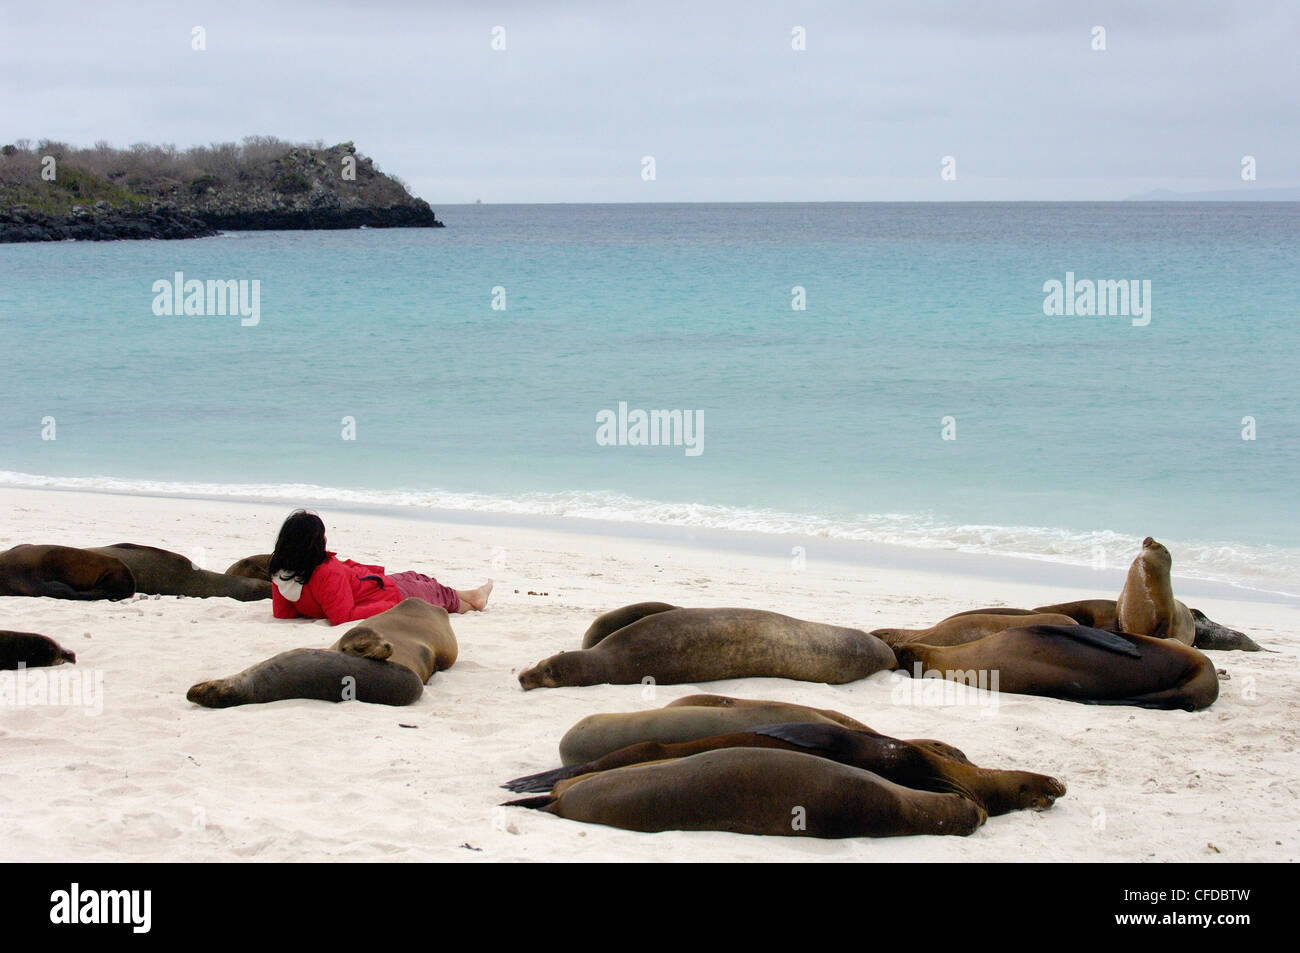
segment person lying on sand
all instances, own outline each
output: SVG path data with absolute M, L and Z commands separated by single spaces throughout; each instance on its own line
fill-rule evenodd
M 444 608 L 452 614 L 484 610 L 493 587 L 492 579 L 474 590 L 460 591 L 444 586 L 431 577 L 413 571 L 385 574 L 383 566 L 364 565 L 349 559 L 342 560 L 326 548 L 325 526 L 318 515 L 298 509 L 286 519 L 280 530 L 269 565 L 274 617 L 283 619 L 299 617 L 326 618 L 334 625 L 365 619 L 395 607 L 404 599 L 414 597 Z

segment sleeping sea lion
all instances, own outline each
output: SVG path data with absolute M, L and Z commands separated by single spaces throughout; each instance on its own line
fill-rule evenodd
M 28 668 L 52 666 L 76 662 L 76 656 L 74 652 L 64 649 L 52 639 L 40 634 L 10 631 L 0 631 L 0 669 L 17 669 L 20 664 Z
M 780 677 L 835 684 L 854 681 L 895 666 L 890 648 L 877 638 L 859 630 L 800 620 L 767 611 L 729 608 L 705 609 L 674 608 L 647 614 L 601 638 L 592 648 L 557 654 L 518 675 L 523 690 L 546 687 L 639 683 L 649 678 L 662 685 L 748 677 Z
M 113 556 L 68 546 L 22 544 L 0 553 L 0 596 L 27 596 L 82 600 L 119 600 L 135 595 L 136 585 L 132 572 L 123 561 Z
M 153 547 L 130 543 L 121 543 L 108 546 L 90 548 L 86 551 L 119 559 L 129 567 L 135 580 L 136 591 L 140 593 L 200 597 L 227 597 L 242 601 L 254 601 L 272 598 L 270 582 L 212 572 L 196 568 L 188 558 L 176 553 Z
M 205 707 L 218 708 L 296 698 L 309 698 L 335 702 L 355 700 L 388 705 L 409 705 L 418 699 L 432 673 L 453 666 L 459 652 L 446 610 L 413 597 L 390 609 L 354 625 L 330 649 L 297 649 L 285 652 L 232 676 L 196 684 L 187 693 L 188 700 Z

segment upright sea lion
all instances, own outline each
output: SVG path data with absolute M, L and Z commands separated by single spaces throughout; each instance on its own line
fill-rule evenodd
M 630 605 L 604 613 L 595 620 L 584 634 L 581 648 L 586 649 L 592 648 L 610 634 L 648 615 L 674 610 L 680 607 L 661 602 L 645 602 Z
M 569 729 L 560 741 L 559 752 L 562 763 L 566 765 L 587 762 L 640 742 L 676 743 L 752 729 L 765 725 L 795 722 L 824 722 L 857 729 L 868 729 L 865 725 L 839 712 L 774 701 L 753 701 L 716 696 L 696 696 L 678 700 L 662 708 L 636 712 L 599 714 L 586 716 Z
M 675 759 L 722 748 L 778 748 L 808 753 L 873 772 L 890 781 L 910 788 L 940 793 L 957 791 L 975 799 L 990 816 L 1028 808 L 1045 809 L 1066 792 L 1063 784 L 1050 777 L 1029 772 L 984 769 L 937 752 L 926 743 L 915 743 L 885 736 L 870 729 L 852 729 L 840 725 L 813 722 L 769 725 L 757 729 L 673 744 L 642 742 L 586 763 L 513 780 L 503 786 L 520 793 L 548 791 L 560 795 L 559 782 L 589 774 L 646 762 Z
M 242 601 L 255 601 L 271 598 L 271 584 L 265 581 L 211 572 L 196 568 L 186 556 L 158 548 L 131 543 L 122 543 L 109 546 L 90 548 L 86 551 L 119 559 L 130 568 L 135 580 L 136 591 L 140 593 L 200 597 L 227 597 Z
M 1198 710 L 1209 706 L 1218 696 L 1218 681 L 1215 666 L 1206 656 L 1176 640 L 1109 632 L 1078 625 L 1042 625 L 1012 626 L 996 634 L 960 645 L 938 646 L 907 642 L 894 646 L 900 669 L 914 675 L 919 667 L 922 674 L 968 682 L 979 671 L 998 673 L 998 691 L 1045 696 L 1098 704 L 1122 704 L 1148 708 Z
M 67 546 L 22 544 L 0 553 L 0 596 L 27 596 L 82 600 L 118 600 L 130 597 L 136 592 L 136 584 L 131 571 L 123 561 L 113 556 Z
M 241 559 L 232 564 L 224 571 L 227 575 L 260 580 L 270 582 L 269 565 L 272 554 L 260 554 Z
M 0 631 L 0 669 L 17 669 L 20 664 L 28 668 L 60 665 L 66 662 L 75 664 L 76 656 L 74 652 L 64 649 L 52 639 L 40 634 L 10 631 Z
M 1117 600 L 1117 618 L 1120 631 L 1126 634 L 1175 639 L 1188 646 L 1194 645 L 1195 637 L 1195 625 L 1189 610 L 1174 599 L 1171 578 L 1172 559 L 1168 549 L 1150 537 L 1145 537 L 1141 552 L 1131 565 L 1123 588 Z
M 351 700 L 391 705 L 409 705 L 421 696 L 425 682 L 438 670 L 449 668 L 455 661 L 459 650 L 446 611 L 414 597 L 349 629 L 330 649 L 297 649 L 285 652 L 230 677 L 199 683 L 189 689 L 187 699 L 204 707 L 219 708 L 297 698 L 309 698 L 335 702 Z
M 514 801 L 512 805 L 537 809 L 568 819 L 646 832 L 673 830 L 714 830 L 753 834 L 808 836 L 831 838 L 915 834 L 970 834 L 984 822 L 988 814 L 974 801 L 960 794 L 923 792 L 895 784 L 871 772 L 802 752 L 762 748 L 725 748 L 667 761 L 638 764 L 565 781 L 558 793 Z
M 523 688 L 637 683 L 649 678 L 662 685 L 747 677 L 777 677 L 836 684 L 857 680 L 895 666 L 891 651 L 882 641 L 859 630 L 805 621 L 762 610 L 725 608 L 711 609 L 678 608 L 646 615 L 604 637 L 593 648 L 557 654 L 518 675 Z

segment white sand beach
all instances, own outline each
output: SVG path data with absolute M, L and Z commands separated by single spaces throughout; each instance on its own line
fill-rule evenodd
M 599 612 L 649 598 L 694 606 L 743 606 L 860 628 L 928 625 L 955 611 L 991 604 L 1028 606 L 1118 592 L 1029 581 L 1040 577 L 1033 563 L 1005 560 L 1000 579 L 916 567 L 887 569 L 823 558 L 813 540 L 797 572 L 788 545 L 742 550 L 609 533 L 607 526 L 581 532 L 344 511 L 320 506 L 334 551 L 396 571 L 417 568 L 461 589 L 497 579 L 489 611 L 453 617 L 461 657 L 409 708 L 301 700 L 215 711 L 196 707 L 184 698 L 191 683 L 233 673 L 290 647 L 325 647 L 340 634 L 324 622 L 274 621 L 268 602 L 140 596 L 119 603 L 0 597 L 0 628 L 43 633 L 78 653 L 78 665 L 55 670 L 102 680 L 102 710 L 38 705 L 0 706 L 0 859 L 11 861 L 982 861 L 1291 861 L 1300 855 L 1300 614 L 1286 603 L 1216 597 L 1187 600 L 1219 622 L 1246 632 L 1273 652 L 1212 654 L 1226 674 L 1217 703 L 1198 714 L 1091 706 L 1037 697 L 970 695 L 966 704 L 906 704 L 900 696 L 911 683 L 890 672 L 840 687 L 766 678 L 658 687 L 650 700 L 639 685 L 521 691 L 516 673 L 549 655 L 579 646 L 580 635 Z M 1064 780 L 1070 791 L 1051 810 L 996 816 L 971 837 L 911 837 L 838 841 L 686 832 L 639 834 L 496 806 L 513 796 L 498 785 L 513 777 L 558 766 L 557 743 L 568 727 L 589 713 L 644 710 L 699 691 L 788 701 L 839 710 L 890 735 L 939 738 L 963 749 L 978 765 L 1039 771 Z M 21 542 L 96 545 L 132 541 L 173 549 L 218 572 L 240 557 L 269 550 L 288 505 L 4 488 L 0 492 L 0 550 Z

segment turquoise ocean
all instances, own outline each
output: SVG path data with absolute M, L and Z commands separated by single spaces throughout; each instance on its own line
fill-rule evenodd
M 1300 593 L 1300 433 L 1296 365 L 1300 350 L 1300 205 L 1289 203 L 490 205 L 439 207 L 446 230 L 236 233 L 195 241 L 0 245 L 0 483 L 122 490 L 593 518 L 1024 555 L 1065 563 L 1126 565 L 1146 534 L 1170 544 L 1178 573 L 1276 592 Z M 258 282 L 259 323 L 245 327 L 239 316 L 155 314 L 155 282 L 188 279 Z M 1045 282 L 1068 280 L 1150 281 L 1149 318 L 1044 314 Z M 600 445 L 599 413 L 628 409 L 682 410 L 703 422 L 698 456 L 679 446 Z

